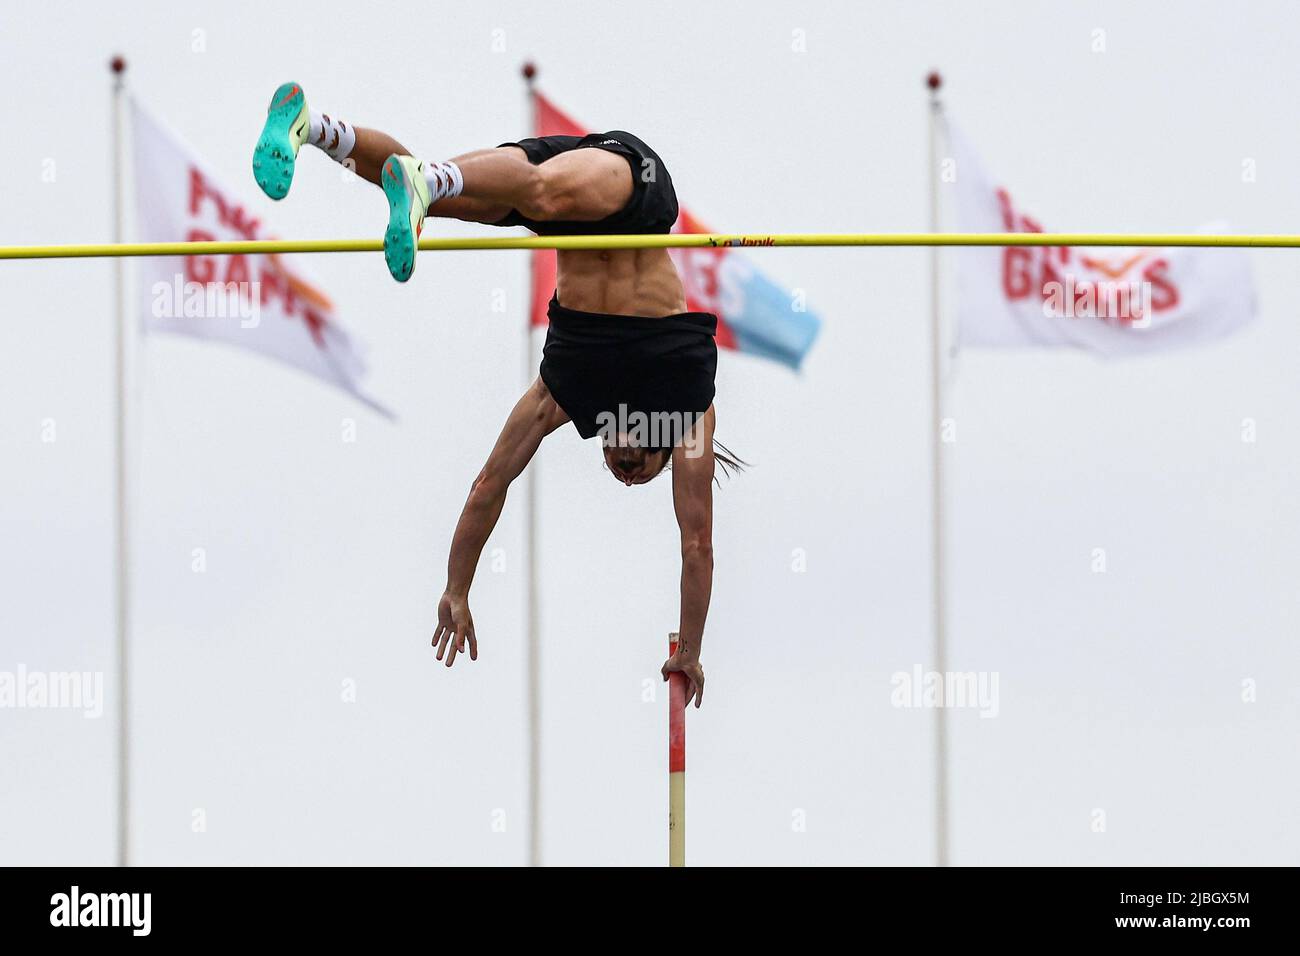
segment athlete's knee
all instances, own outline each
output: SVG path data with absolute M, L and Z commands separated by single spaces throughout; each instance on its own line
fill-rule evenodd
M 542 164 L 530 167 L 531 172 L 518 208 L 522 216 L 535 221 L 554 221 L 563 220 L 572 213 L 575 207 L 575 198 L 567 183 L 565 175 Z

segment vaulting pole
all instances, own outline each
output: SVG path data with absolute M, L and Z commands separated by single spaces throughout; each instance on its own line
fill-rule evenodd
M 669 673 L 668 767 L 669 778 L 669 867 L 685 867 L 685 841 L 686 827 L 685 804 L 685 704 L 687 681 L 685 674 L 678 672 Z M 678 633 L 671 633 L 669 637 L 669 656 L 675 655 L 678 645 Z

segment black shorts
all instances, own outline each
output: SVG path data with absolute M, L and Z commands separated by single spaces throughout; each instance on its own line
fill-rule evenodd
M 539 235 L 667 234 L 678 217 L 678 205 L 674 187 L 666 166 L 655 152 L 638 137 L 623 131 L 611 131 L 583 136 L 553 136 L 526 139 L 500 146 L 514 146 L 524 150 L 530 163 L 538 165 L 561 153 L 580 148 L 598 148 L 624 156 L 632 168 L 633 194 L 624 208 L 602 220 L 589 222 L 555 221 L 538 222 L 528 219 L 514 209 L 494 226 L 525 226 Z
M 585 440 L 617 422 L 635 421 L 634 414 L 653 424 L 659 439 L 653 447 L 675 446 L 712 404 L 715 394 L 717 317 L 709 313 L 689 312 L 658 318 L 582 312 L 561 306 L 553 295 L 548 310 L 549 324 L 539 376 Z

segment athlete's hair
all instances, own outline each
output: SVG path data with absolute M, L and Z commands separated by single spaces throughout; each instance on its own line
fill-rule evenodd
M 715 438 L 713 439 L 714 457 L 716 463 L 721 466 L 723 474 L 730 477 L 743 471 L 750 467 L 750 463 L 742 459 L 727 447 Z M 662 454 L 664 458 L 663 463 L 655 476 L 671 469 L 671 446 L 659 446 L 648 450 L 647 454 Z M 715 482 L 720 483 L 715 473 Z
M 737 455 L 715 438 L 713 442 L 715 461 L 721 465 L 724 473 L 729 477 L 733 474 L 737 474 L 747 469 L 751 465 Z

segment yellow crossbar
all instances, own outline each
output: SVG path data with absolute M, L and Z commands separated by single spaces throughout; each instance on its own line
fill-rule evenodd
M 428 251 L 534 249 L 581 250 L 722 247 L 788 247 L 1069 246 L 1269 248 L 1300 248 L 1300 235 L 1122 234 L 1100 233 L 875 233 L 867 234 L 700 234 L 455 238 L 423 238 L 418 248 Z M 0 260 L 196 255 L 353 252 L 381 252 L 382 241 L 373 239 L 327 240 L 272 240 L 78 244 L 35 246 L 0 246 Z

